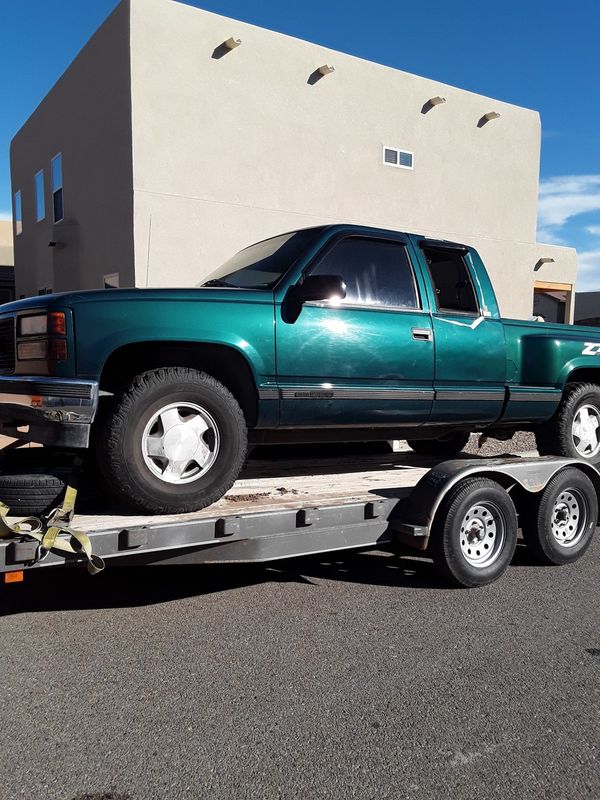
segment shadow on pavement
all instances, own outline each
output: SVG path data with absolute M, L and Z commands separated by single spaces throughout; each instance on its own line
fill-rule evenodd
M 318 582 L 332 580 L 371 585 L 438 589 L 447 587 L 435 571 L 432 562 L 419 557 L 399 557 L 387 552 L 359 552 L 304 557 L 266 564 L 128 567 L 110 567 L 96 576 L 89 576 L 83 569 L 52 567 L 26 573 L 24 583 L 0 587 L 0 616 L 31 612 L 109 608 L 137 607 L 232 590 L 267 583 L 300 583 L 312 585 L 318 590 Z

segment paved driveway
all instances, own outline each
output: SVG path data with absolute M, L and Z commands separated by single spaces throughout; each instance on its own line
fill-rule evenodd
M 32 800 L 198 798 L 483 798 L 600 798 L 600 544 L 598 540 L 583 561 L 567 568 L 542 568 L 531 565 L 521 547 L 507 576 L 494 586 L 472 591 L 442 589 L 428 561 L 376 553 L 296 560 L 267 567 L 127 568 L 109 570 L 93 578 L 77 573 L 38 574 L 23 585 L 3 589 L 0 625 L 2 661 L 0 797 Z

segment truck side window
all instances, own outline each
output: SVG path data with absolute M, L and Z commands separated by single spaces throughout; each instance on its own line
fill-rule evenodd
M 312 270 L 311 274 L 340 275 L 346 284 L 346 298 L 342 301 L 342 305 L 360 305 L 405 308 L 418 308 L 419 304 L 413 272 L 405 246 L 398 242 L 358 237 L 349 237 L 340 241 L 329 250 Z
M 477 314 L 479 309 L 471 277 L 461 253 L 455 251 L 423 247 L 423 253 L 427 263 L 432 283 L 435 291 L 438 310 L 472 314 Z

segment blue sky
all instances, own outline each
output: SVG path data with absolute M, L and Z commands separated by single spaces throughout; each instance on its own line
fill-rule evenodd
M 600 0 L 454 0 L 421 0 L 415 3 L 379 0 L 359 4 L 341 0 L 305 0 L 301 4 L 269 0 L 205 0 L 190 4 L 317 43 L 505 101 L 540 110 L 543 130 L 538 240 L 578 247 L 580 265 L 578 290 L 600 289 Z M 116 0 L 0 0 L 0 47 L 5 71 L 0 94 L 0 217 L 10 216 L 9 141 L 115 4 Z

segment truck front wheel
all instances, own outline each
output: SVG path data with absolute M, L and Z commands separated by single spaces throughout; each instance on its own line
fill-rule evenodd
M 584 459 L 594 464 L 600 464 L 600 386 L 588 383 L 573 383 L 566 386 L 559 408 L 552 419 L 538 428 L 536 435 L 537 448 L 540 455 L 557 455 Z
M 194 511 L 216 502 L 231 486 L 238 476 L 244 463 L 247 444 L 247 432 L 243 414 L 237 402 L 226 387 L 210 376 L 192 369 L 173 367 L 153 370 L 137 376 L 123 392 L 115 397 L 99 432 L 97 449 L 99 466 L 111 492 L 131 506 L 147 513 L 177 513 Z

